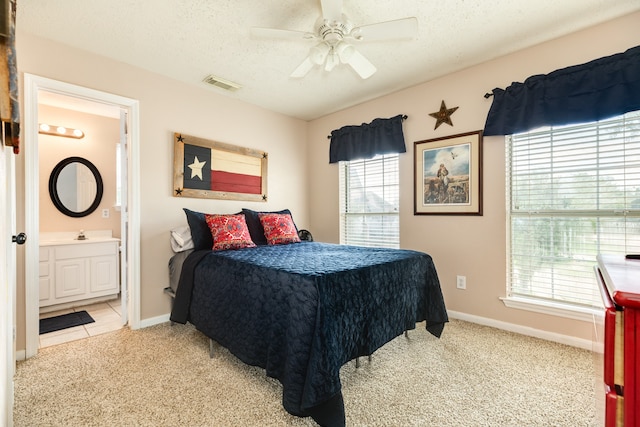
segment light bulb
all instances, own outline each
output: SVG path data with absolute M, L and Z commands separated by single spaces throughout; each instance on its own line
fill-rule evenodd
M 344 43 L 342 43 L 336 48 L 336 52 L 340 60 L 340 62 L 344 64 L 349 62 L 351 58 L 355 52 L 355 48 L 351 45 Z
M 329 54 L 326 60 L 325 69 L 327 71 L 332 71 L 339 62 L 339 60 L 337 56 L 333 51 L 331 54 Z
M 309 58 L 313 63 L 319 65 L 323 63 L 329 51 L 329 46 L 324 43 L 322 43 L 315 46 L 310 49 Z

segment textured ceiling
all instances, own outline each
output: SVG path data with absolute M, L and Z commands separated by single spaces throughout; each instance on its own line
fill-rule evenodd
M 438 77 L 632 12 L 640 10 L 640 0 L 447 0 L 344 0 L 343 11 L 356 26 L 415 16 L 418 20 L 418 35 L 414 40 L 361 43 L 356 46 L 379 70 L 371 78 L 362 81 L 349 67 L 342 65 L 328 73 L 319 66 L 302 79 L 289 78 L 289 74 L 305 59 L 313 42 L 258 39 L 250 38 L 250 27 L 265 27 L 312 31 L 316 20 L 321 14 L 320 1 L 314 0 L 18 0 L 17 29 L 114 59 L 293 117 L 310 120 Z M 239 84 L 243 87 L 233 93 L 201 82 L 209 73 Z

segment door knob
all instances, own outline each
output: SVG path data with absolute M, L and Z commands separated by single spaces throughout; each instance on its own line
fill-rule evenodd
M 27 238 L 26 234 L 23 232 L 22 232 L 17 235 L 12 236 L 12 242 L 17 244 L 20 245 L 24 244 L 26 242 Z

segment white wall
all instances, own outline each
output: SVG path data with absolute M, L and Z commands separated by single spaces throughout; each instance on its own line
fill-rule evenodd
M 479 65 L 327 116 L 310 123 L 308 132 L 309 184 L 311 229 L 316 240 L 339 242 L 338 167 L 328 163 L 329 142 L 327 138 L 331 131 L 346 125 L 356 125 L 380 117 L 390 117 L 400 114 L 409 115 L 403 126 L 408 153 L 400 155 L 400 231 L 401 247 L 424 251 L 432 255 L 438 270 L 447 308 L 467 315 L 490 319 L 496 323 L 509 323 L 588 340 L 592 339 L 590 323 L 506 308 L 499 298 L 505 296 L 506 280 L 505 148 L 503 137 L 484 137 L 483 189 L 484 215 L 476 217 L 454 216 L 413 216 L 413 182 L 414 142 L 483 129 L 491 100 L 482 96 L 496 87 L 505 87 L 515 81 L 522 81 L 531 75 L 545 73 L 619 52 L 640 44 L 640 13 L 635 14 Z M 453 127 L 444 124 L 434 130 L 435 120 L 427 114 L 438 111 L 443 99 L 448 108 L 460 107 L 452 116 Z M 455 284 L 456 275 L 467 276 L 467 290 L 457 290 Z

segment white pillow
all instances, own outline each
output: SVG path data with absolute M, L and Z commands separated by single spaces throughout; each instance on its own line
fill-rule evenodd
M 170 231 L 171 240 L 170 238 L 172 250 L 177 253 L 188 250 L 194 248 L 194 244 L 192 238 L 190 228 L 187 226 L 182 226 L 174 228 Z

